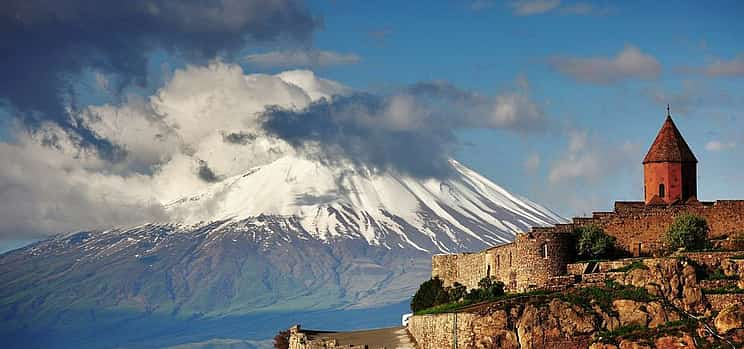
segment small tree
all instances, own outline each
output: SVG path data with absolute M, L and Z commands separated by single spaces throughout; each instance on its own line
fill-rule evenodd
M 275 349 L 288 349 L 289 347 L 289 341 L 290 333 L 287 329 L 283 331 L 279 331 L 279 333 L 274 337 L 274 341 L 273 345 Z
M 479 281 L 478 286 L 481 291 L 481 295 L 483 299 L 495 298 L 504 294 L 504 283 L 496 280 L 494 277 L 485 277 Z
M 467 287 L 463 285 L 458 282 L 455 282 L 452 287 L 447 289 L 447 292 L 449 296 L 449 300 L 452 301 L 458 301 L 462 299 L 466 296 L 467 292 Z
M 584 226 L 577 228 L 575 232 L 577 240 L 577 254 L 580 259 L 591 259 L 606 258 L 611 256 L 615 249 L 615 245 L 616 241 L 615 237 L 606 234 L 602 228 L 593 224 L 592 225 Z
M 446 303 L 449 301 L 449 296 L 443 285 L 443 281 L 437 277 L 435 277 L 422 283 L 411 301 L 411 311 L 416 312 L 429 308 L 435 305 Z
M 699 216 L 691 214 L 684 214 L 677 217 L 667 231 L 664 237 L 664 241 L 667 247 L 673 251 L 681 249 L 690 250 L 701 250 L 707 248 L 709 244 L 708 236 L 709 228 L 705 219 Z

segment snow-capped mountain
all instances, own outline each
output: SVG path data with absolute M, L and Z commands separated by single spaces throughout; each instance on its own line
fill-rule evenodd
M 198 222 L 243 220 L 261 216 L 291 217 L 299 222 L 301 229 L 315 239 L 326 241 L 345 238 L 362 239 L 375 246 L 410 248 L 425 252 L 450 252 L 481 248 L 511 241 L 515 233 L 528 230 L 532 226 L 542 226 L 557 222 L 562 219 L 548 210 L 526 199 L 512 194 L 456 161 L 451 160 L 452 174 L 443 179 L 422 179 L 386 172 L 378 174 L 350 165 L 330 165 L 295 156 L 284 156 L 266 165 L 253 168 L 245 173 L 223 180 L 203 192 L 177 200 L 166 207 L 178 221 L 193 224 Z
M 5 329 L 25 342 L 36 336 L 22 331 L 76 331 L 80 338 L 97 337 L 93 334 L 115 327 L 141 332 L 142 338 L 159 338 L 160 326 L 185 326 L 194 339 L 210 338 L 224 325 L 210 325 L 199 331 L 204 322 L 217 324 L 237 316 L 253 318 L 260 338 L 295 321 L 302 321 L 304 312 L 333 309 L 376 308 L 404 303 L 430 274 L 430 257 L 435 253 L 477 250 L 512 240 L 514 234 L 531 226 L 555 223 L 562 219 L 539 205 L 512 194 L 454 160 L 451 174 L 443 179 L 420 179 L 388 172 L 373 173 L 350 166 L 332 165 L 295 156 L 286 156 L 211 185 L 206 190 L 170 203 L 167 208 L 174 222 L 145 224 L 137 227 L 62 234 L 0 256 L 0 316 L 9 320 Z M 71 346 L 100 346 L 89 342 L 72 342 Z M 143 331 L 142 322 L 158 324 Z M 276 312 L 285 316 L 263 318 Z M 115 336 L 110 344 L 122 345 Z
M 19 145 L 3 148 L 13 166 L 10 171 L 12 200 L 20 206 L 5 216 L 21 222 L 4 225 L 42 232 L 97 227 L 101 228 L 61 234 L 0 256 L 0 338 L 4 346 L 28 348 L 69 347 L 157 347 L 207 339 L 231 330 L 230 338 L 245 338 L 245 331 L 253 330 L 253 339 L 265 339 L 296 321 L 306 323 L 307 315 L 327 321 L 321 312 L 365 309 L 359 326 L 394 325 L 419 284 L 430 276 L 432 254 L 477 250 L 510 241 L 517 232 L 561 221 L 560 217 L 529 200 L 510 193 L 454 160 L 447 160 L 456 141 L 452 113 L 461 114 L 460 110 L 442 111 L 440 103 L 429 103 L 426 94 L 447 87 L 434 84 L 419 92 L 409 89 L 382 96 L 364 93 L 306 71 L 289 71 L 274 75 L 245 73 L 240 66 L 218 62 L 180 69 L 152 96 L 117 105 L 89 106 L 75 121 L 122 152 L 113 158 L 79 146 L 80 141 L 56 125 L 45 125 L 39 132 L 19 138 Z M 501 128 L 488 110 L 512 109 L 512 105 L 466 93 L 478 107 L 460 119 L 465 127 Z M 373 315 L 386 320 L 372 323 Z

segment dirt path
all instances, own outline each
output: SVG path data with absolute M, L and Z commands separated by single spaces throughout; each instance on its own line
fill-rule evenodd
M 416 349 L 411 341 L 409 335 L 404 327 L 387 328 L 347 332 L 327 332 L 307 330 L 302 330 L 302 332 L 308 335 L 309 339 L 317 339 L 321 338 L 336 339 L 339 345 L 349 345 L 360 346 L 367 345 L 369 349 L 377 349 L 382 348 L 391 349 L 395 348 L 406 349 Z

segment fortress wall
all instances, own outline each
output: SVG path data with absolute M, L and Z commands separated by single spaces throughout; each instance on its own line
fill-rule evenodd
M 744 232 L 744 200 L 728 201 L 698 202 L 685 205 L 659 206 L 648 206 L 643 202 L 616 202 L 614 212 L 596 212 L 590 217 L 573 218 L 572 223 L 560 224 L 550 227 L 535 227 L 528 233 L 518 234 L 514 243 L 499 246 L 477 253 L 470 253 L 433 256 L 432 261 L 432 276 L 438 276 L 444 280 L 445 286 L 451 286 L 455 281 L 465 285 L 468 289 L 477 288 L 478 282 L 486 276 L 493 276 L 504 283 L 508 291 L 519 291 L 546 286 L 551 282 L 550 278 L 568 273 L 567 265 L 575 258 L 575 241 L 570 235 L 577 227 L 595 224 L 601 227 L 609 234 L 616 237 L 618 245 L 633 255 L 652 255 L 662 247 L 661 239 L 675 217 L 686 212 L 699 215 L 706 219 L 711 229 L 710 237 L 714 238 Z M 571 272 L 577 274 L 579 266 L 573 266 Z
M 516 270 L 519 265 L 519 258 L 517 254 L 515 243 L 510 243 L 486 250 L 488 267 L 490 267 L 490 276 L 494 277 L 499 281 L 503 282 L 506 290 L 511 290 L 515 289 L 517 285 Z
M 473 322 L 476 316 L 468 313 L 445 313 L 441 314 L 417 315 L 410 318 L 407 329 L 416 342 L 418 348 L 425 349 L 453 348 L 455 340 L 457 341 L 456 348 L 471 348 L 474 341 Z
M 477 253 L 469 253 L 445 255 L 437 255 L 432 258 L 432 277 L 437 276 L 444 281 L 445 286 L 450 286 L 455 282 L 465 285 L 469 289 L 478 287 L 478 281 L 487 276 L 492 276 L 504 283 L 506 291 L 520 291 L 543 286 L 548 284 L 551 277 L 566 274 L 566 265 L 572 260 L 574 243 L 569 234 L 555 233 L 551 229 L 560 229 L 573 232 L 573 225 L 563 225 L 557 228 L 540 228 L 543 232 L 531 232 L 527 234 L 518 234 L 514 243 L 499 246 Z
M 465 285 L 469 289 L 476 288 L 479 281 L 486 276 L 488 270 L 487 263 L 487 251 L 483 251 L 478 253 L 468 253 L 456 254 L 436 255 L 432 257 L 432 277 L 438 277 L 444 281 L 444 286 L 450 286 L 455 282 Z
M 710 237 L 715 238 L 737 233 L 744 232 L 744 201 L 739 200 L 735 201 L 718 201 L 714 203 L 698 203 L 686 205 L 658 206 L 647 206 L 640 202 L 616 202 L 615 211 L 609 214 L 601 213 L 593 215 L 592 222 L 602 227 L 607 233 L 616 237 L 619 245 L 626 249 L 634 255 L 638 255 L 640 243 L 640 254 L 651 254 L 660 248 L 663 236 L 676 217 L 684 213 L 690 213 L 705 217 L 710 227 Z
M 468 289 L 477 288 L 479 281 L 487 276 L 493 276 L 498 280 L 504 282 L 507 289 L 510 289 L 510 285 L 516 287 L 516 274 L 514 273 L 517 260 L 514 244 L 510 243 L 495 247 L 476 253 L 464 253 L 458 254 L 436 255 L 432 257 L 432 277 L 437 276 L 444 281 L 445 287 L 450 286 L 455 282 L 465 285 Z
M 546 227 L 534 228 L 532 232 L 551 233 L 569 232 L 580 226 L 595 224 L 601 227 L 607 233 L 617 238 L 617 245 L 634 255 L 651 255 L 662 247 L 663 236 L 676 217 L 684 213 L 690 213 L 705 217 L 710 227 L 710 238 L 717 238 L 744 232 L 744 200 L 722 200 L 714 202 L 697 202 L 692 204 L 665 206 L 648 206 L 643 202 L 616 202 L 614 212 L 594 212 L 591 217 L 577 217 L 569 224 L 560 224 L 553 227 Z

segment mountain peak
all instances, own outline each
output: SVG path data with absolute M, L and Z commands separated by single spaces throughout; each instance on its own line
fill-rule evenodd
M 241 220 L 264 215 L 296 218 L 305 230 L 317 238 L 325 241 L 344 237 L 361 238 L 374 245 L 385 245 L 392 237 L 394 241 L 402 240 L 404 245 L 428 252 L 445 252 L 458 250 L 464 247 L 487 246 L 511 241 L 515 233 L 526 230 L 530 227 L 548 225 L 563 220 L 552 212 L 530 201 L 512 194 L 454 160 L 449 161 L 454 171 L 446 178 L 418 178 L 389 171 L 377 172 L 350 164 L 330 164 L 293 155 L 286 155 L 264 165 L 216 183 L 203 192 L 179 199 L 166 206 L 172 216 L 184 223 L 225 220 Z

